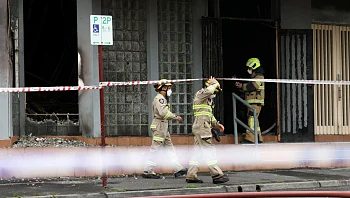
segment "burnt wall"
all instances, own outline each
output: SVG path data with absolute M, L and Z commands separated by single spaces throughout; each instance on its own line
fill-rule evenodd
M 350 1 L 344 0 L 313 0 L 312 3 L 312 22 L 315 23 L 321 23 L 326 24 L 349 25 L 350 23 Z
M 311 29 L 311 20 L 312 22 L 311 13 L 311 0 L 280 0 L 280 23 L 281 29 Z

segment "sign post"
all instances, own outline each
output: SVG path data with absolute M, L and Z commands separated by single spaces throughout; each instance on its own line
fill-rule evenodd
M 90 29 L 91 45 L 98 45 L 99 70 L 99 83 L 104 81 L 103 77 L 103 73 L 102 50 L 102 45 L 113 45 L 113 33 L 112 20 L 112 16 L 104 15 L 90 15 Z M 104 122 L 105 122 L 104 118 L 105 114 L 104 109 L 104 91 L 103 86 L 100 90 L 100 109 L 101 131 L 101 143 L 103 155 L 104 160 L 105 146 L 105 131 Z M 104 189 L 107 184 L 106 168 L 104 166 L 102 174 L 102 183 Z

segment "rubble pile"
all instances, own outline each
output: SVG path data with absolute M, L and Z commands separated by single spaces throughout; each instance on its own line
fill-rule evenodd
M 15 148 L 35 147 L 88 147 L 93 146 L 95 145 L 87 144 L 84 142 L 76 140 L 69 140 L 61 138 L 53 138 L 37 137 L 29 135 L 30 136 L 22 137 L 19 140 L 14 143 L 12 147 Z

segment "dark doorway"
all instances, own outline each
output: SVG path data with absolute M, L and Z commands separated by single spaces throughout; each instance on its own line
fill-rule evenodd
M 39 0 L 24 0 L 24 51 L 25 73 L 25 86 L 30 87 L 36 87 L 43 86 L 47 87 L 56 86 L 76 86 L 78 82 L 77 55 L 77 11 L 76 0 L 51 0 L 47 1 Z M 26 93 L 27 113 L 31 114 L 36 113 L 40 114 L 63 113 L 78 113 L 78 91 L 65 91 L 61 92 L 48 92 Z
M 276 78 L 276 42 L 276 35 L 275 22 L 269 22 L 245 20 L 237 20 L 223 19 L 223 49 L 224 77 L 230 78 L 235 75 L 238 78 L 249 78 L 247 71 L 246 63 L 249 58 L 259 58 L 262 66 L 265 70 L 265 78 Z M 270 127 L 277 122 L 276 87 L 276 84 L 272 83 L 265 83 L 265 105 L 262 110 L 259 119 L 262 132 Z M 225 129 L 226 133 L 233 133 L 233 118 L 232 95 L 232 91 L 244 97 L 242 93 L 234 87 L 234 81 L 224 81 L 224 97 Z M 246 123 L 247 115 L 246 117 L 247 108 L 239 102 L 237 104 L 237 117 Z M 238 127 L 239 133 L 243 133 L 246 130 L 242 127 Z M 276 135 L 276 126 L 270 133 Z

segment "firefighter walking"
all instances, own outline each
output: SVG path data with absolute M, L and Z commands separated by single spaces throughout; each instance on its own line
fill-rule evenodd
M 206 88 L 203 88 L 197 92 L 194 98 L 194 103 L 193 107 L 195 119 L 192 128 L 192 132 L 194 135 L 194 152 L 190 160 L 189 165 L 189 169 L 187 173 L 186 180 L 187 183 L 203 183 L 203 181 L 197 177 L 197 173 L 200 166 L 200 161 L 202 158 L 208 167 L 214 183 L 216 184 L 228 182 L 229 178 L 224 175 L 222 171 L 218 166 L 218 163 L 216 157 L 216 150 L 214 145 L 212 142 L 212 133 L 211 131 L 212 127 L 218 128 L 222 133 L 224 130 L 224 126 L 217 121 L 213 115 L 212 107 L 215 96 L 222 90 L 219 83 L 216 79 L 211 77 L 206 83 Z
M 236 82 L 236 87 L 240 89 L 245 93 L 245 98 L 246 102 L 250 104 L 254 108 L 256 109 L 257 124 L 258 138 L 258 142 L 261 143 L 263 142 L 263 136 L 262 138 L 258 117 L 262 108 L 264 105 L 264 82 L 260 82 L 259 79 L 264 79 L 264 70 L 261 66 L 258 58 L 251 58 L 247 61 L 246 65 L 248 68 L 247 72 L 250 74 L 252 79 L 257 79 L 257 80 L 242 84 L 243 83 Z M 255 135 L 248 130 L 246 130 L 245 136 L 241 143 L 255 143 Z M 254 114 L 252 110 L 248 108 L 248 126 L 254 130 Z
M 181 123 L 183 118 L 172 113 L 168 104 L 168 99 L 173 91 L 171 90 L 173 83 L 167 83 L 165 78 L 160 81 L 160 82 L 154 85 L 155 91 L 158 92 L 153 101 L 152 106 L 152 114 L 153 120 L 151 125 L 152 135 L 152 143 L 149 154 L 148 159 L 144 168 L 144 172 L 142 176 L 145 178 L 155 179 L 159 179 L 160 175 L 155 173 L 154 169 L 157 164 L 155 159 L 157 158 L 161 148 L 165 148 L 166 152 L 170 158 L 173 165 L 174 175 L 176 177 L 186 174 L 188 169 L 181 166 L 178 159 L 173 145 L 171 139 L 170 134 L 168 130 L 168 120 L 176 120 Z

